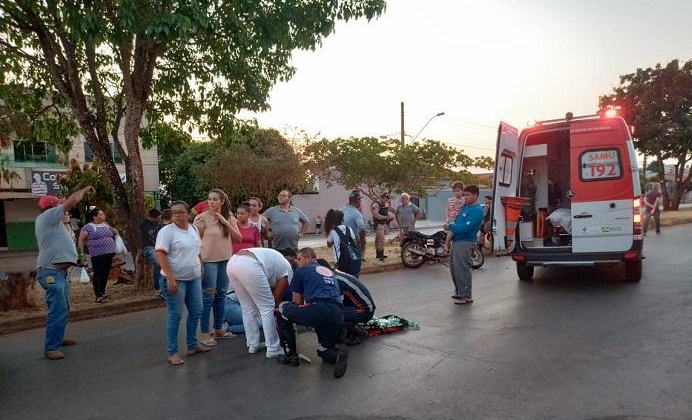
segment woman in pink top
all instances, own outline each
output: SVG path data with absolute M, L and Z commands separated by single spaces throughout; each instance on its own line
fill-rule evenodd
M 207 346 L 213 346 L 217 344 L 214 338 L 225 338 L 233 336 L 223 330 L 223 320 L 224 308 L 229 280 L 226 273 L 226 267 L 231 255 L 231 242 L 240 242 L 241 238 L 235 218 L 230 211 L 230 206 L 228 198 L 224 191 L 214 188 L 208 194 L 208 209 L 195 217 L 194 224 L 202 240 L 201 258 L 203 269 L 202 277 L 203 301 L 203 309 L 200 323 L 201 335 L 201 343 Z M 214 335 L 210 331 L 210 314 L 213 310 L 214 319 Z
M 238 206 L 236 214 L 237 218 L 237 225 L 241 238 L 238 242 L 234 241 L 232 246 L 234 254 L 243 249 L 257 247 L 261 247 L 260 233 L 258 229 L 255 225 L 251 224 L 249 219 L 251 208 L 249 202 L 244 202 Z

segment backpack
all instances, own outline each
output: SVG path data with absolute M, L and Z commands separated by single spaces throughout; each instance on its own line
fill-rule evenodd
M 352 230 L 346 225 L 346 235 L 337 226 L 334 229 L 340 239 L 339 250 L 339 258 L 336 265 L 338 270 L 339 270 L 352 275 L 358 277 L 361 267 L 361 251 L 359 245 L 356 243 L 351 234 Z

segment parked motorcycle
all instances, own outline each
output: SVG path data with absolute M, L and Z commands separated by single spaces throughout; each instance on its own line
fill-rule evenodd
M 401 261 L 406 267 L 413 268 L 421 267 L 426 261 L 439 262 L 447 266 L 449 258 L 449 254 L 445 253 L 444 248 L 446 233 L 443 229 L 431 235 L 427 235 L 417 231 L 409 231 L 402 241 L 401 250 Z M 484 264 L 484 256 L 482 250 L 478 247 L 474 247 L 472 254 L 472 263 L 471 268 L 478 269 Z

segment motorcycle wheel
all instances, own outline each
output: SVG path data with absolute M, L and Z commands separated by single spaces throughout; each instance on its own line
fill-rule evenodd
M 418 268 L 422 266 L 425 262 L 425 258 L 424 256 L 427 252 L 426 248 L 415 242 L 408 242 L 402 246 L 401 253 L 401 260 L 404 266 L 411 268 Z
M 471 254 L 471 268 L 476 269 L 477 269 L 483 266 L 484 262 L 484 255 L 480 247 L 474 247 Z

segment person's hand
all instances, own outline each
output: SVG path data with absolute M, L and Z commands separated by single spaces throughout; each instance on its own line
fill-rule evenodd
M 177 281 L 176 283 L 175 279 L 167 279 L 169 278 L 166 279 L 167 283 L 168 293 L 173 293 L 173 294 L 177 293 L 177 288 L 178 290 Z
M 89 186 L 85 188 L 85 194 L 88 195 L 92 195 L 96 193 L 95 188 L 93 186 Z

